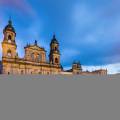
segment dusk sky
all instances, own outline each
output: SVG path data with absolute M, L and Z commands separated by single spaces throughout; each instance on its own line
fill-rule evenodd
M 72 64 L 73 61 L 80 61 L 83 66 L 84 70 L 88 69 L 89 70 L 93 70 L 101 68 L 107 68 L 109 73 L 113 73 L 120 72 L 120 0 L 58 0 L 60 1 L 54 0 L 0 0 L 0 43 L 3 39 L 3 32 L 2 34 L 3 29 L 8 23 L 9 16 L 11 16 L 17 35 L 16 37 L 17 49 L 19 56 L 22 57 L 24 56 L 24 47 L 28 43 L 33 44 L 36 39 L 38 42 L 39 46 L 44 47 L 47 51 L 47 58 L 48 60 L 49 49 L 49 45 L 54 32 L 60 45 L 61 59 L 61 63 L 64 68 L 69 68 Z M 1 57 L 1 51 L 0 55 Z M 1 45 L 0 49 L 1 50 Z

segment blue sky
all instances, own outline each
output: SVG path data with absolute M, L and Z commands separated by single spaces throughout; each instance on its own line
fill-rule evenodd
M 62 0 L 58 1 L 54 0 L 0 0 L 0 41 L 2 41 L 3 37 L 2 31 L 7 23 L 10 15 L 12 18 L 13 24 L 16 30 L 17 35 L 16 40 L 18 47 L 17 49 L 20 57 L 24 57 L 24 47 L 27 43 L 27 42 L 32 44 L 36 39 L 39 45 L 47 50 L 47 56 L 49 53 L 49 44 L 51 40 L 53 33 L 56 33 L 56 37 L 60 44 L 61 57 L 61 61 L 62 65 L 66 68 L 70 67 L 73 61 L 77 60 L 81 62 L 85 69 L 90 69 L 92 70 L 96 68 L 108 68 L 110 73 L 120 72 L 120 14 L 120 0 Z

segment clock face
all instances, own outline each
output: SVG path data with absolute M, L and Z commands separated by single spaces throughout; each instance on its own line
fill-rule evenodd
M 8 43 L 11 43 L 11 40 L 9 38 Z
M 11 57 L 11 53 L 8 53 L 8 56 Z

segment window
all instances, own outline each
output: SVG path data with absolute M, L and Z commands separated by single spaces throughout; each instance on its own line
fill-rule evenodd
M 34 60 L 34 53 L 31 54 L 31 59 Z
M 55 63 L 58 63 L 58 58 L 55 58 Z
M 8 43 L 11 43 L 11 40 L 12 38 L 10 34 L 8 37 Z
M 22 75 L 24 73 L 22 69 L 21 72 Z
M 79 74 L 79 72 L 76 73 Z
M 39 74 L 42 74 L 40 71 Z
M 57 47 L 55 47 L 55 50 L 57 50 Z
M 38 55 L 38 61 L 39 63 L 42 59 L 42 56 L 40 55 Z
M 8 37 L 8 40 L 11 40 L 12 38 L 10 34 Z

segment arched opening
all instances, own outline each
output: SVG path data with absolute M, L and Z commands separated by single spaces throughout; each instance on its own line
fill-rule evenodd
M 55 58 L 55 63 L 58 63 L 58 58 Z
M 22 75 L 24 73 L 22 69 L 21 72 Z
M 42 74 L 40 71 L 39 74 Z
M 37 60 L 39 63 L 42 59 L 42 57 L 39 53 Z
M 57 50 L 57 47 L 55 47 L 55 50 Z
M 34 53 L 32 53 L 31 56 L 32 62 L 34 59 Z
M 8 40 L 11 40 L 12 39 L 11 35 L 8 35 Z

